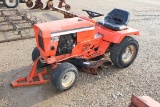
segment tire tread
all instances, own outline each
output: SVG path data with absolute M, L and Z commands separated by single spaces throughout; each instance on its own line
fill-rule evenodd
M 78 78 L 78 71 L 76 67 L 70 63 L 66 62 L 64 62 L 61 64 L 52 72 L 51 77 L 51 81 L 52 85 L 57 89 L 55 90 L 62 91 L 69 90 L 67 89 L 63 89 L 60 84 L 59 82 L 61 77 L 61 74 L 68 69 L 74 69 L 76 78 L 74 79 Z M 71 87 L 69 89 L 73 86 L 74 85 L 76 80 L 75 80 Z
M 128 36 L 124 38 L 121 43 L 117 44 L 114 44 L 111 49 L 111 50 L 110 54 L 111 52 L 110 56 L 111 60 L 114 64 L 116 66 L 120 68 L 126 67 L 124 65 L 120 64 L 119 59 L 119 55 L 122 49 L 127 43 L 131 42 L 135 42 L 135 45 L 136 43 L 139 49 L 139 47 L 138 42 L 133 38 L 129 36 Z

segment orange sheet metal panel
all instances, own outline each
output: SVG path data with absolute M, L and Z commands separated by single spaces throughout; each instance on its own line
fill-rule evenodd
M 94 23 L 92 23 L 89 21 L 84 20 L 77 17 L 73 18 L 71 18 L 62 20 L 58 20 L 44 23 L 37 24 L 34 26 L 36 26 L 40 29 L 45 33 L 47 32 L 52 33 L 62 32 L 81 28 L 91 27 L 95 26 Z M 45 36 L 51 36 L 49 35 L 42 35 Z
M 106 51 L 110 44 L 110 42 L 104 41 L 102 41 L 99 46 L 98 51 L 102 53 L 100 54 L 103 55 Z
M 74 47 L 72 51 L 72 55 L 82 55 L 86 57 L 86 55 L 89 59 L 88 55 L 89 57 L 89 54 L 94 54 L 90 51 L 93 50 L 95 49 L 93 48 L 97 48 L 101 42 L 102 40 L 102 38 L 98 38 L 96 39 L 92 39 L 88 41 L 81 42 L 81 43 L 76 45 L 76 47 Z
M 86 30 L 88 31 L 78 32 L 77 35 L 77 43 L 79 43 L 84 42 L 89 40 L 94 39 L 95 30 Z

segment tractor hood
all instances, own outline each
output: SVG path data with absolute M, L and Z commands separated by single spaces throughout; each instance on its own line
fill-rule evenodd
M 84 31 L 91 30 L 95 29 L 95 24 L 89 21 L 76 17 L 75 18 L 71 18 L 67 19 L 59 20 L 48 22 L 37 24 L 36 23 L 34 27 L 36 27 L 41 30 L 42 34 L 46 34 L 44 35 L 42 35 L 46 37 L 47 36 L 52 36 L 56 35 L 60 33 L 62 35 L 66 33 L 72 33 Z

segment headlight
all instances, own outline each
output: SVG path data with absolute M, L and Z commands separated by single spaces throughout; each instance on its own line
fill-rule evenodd
M 94 39 L 100 38 L 101 37 L 105 35 L 98 33 L 94 35 Z
M 59 41 L 59 36 L 53 36 L 55 37 L 51 37 L 51 42 L 55 42 Z

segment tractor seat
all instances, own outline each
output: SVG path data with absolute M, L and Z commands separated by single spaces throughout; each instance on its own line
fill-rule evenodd
M 108 14 L 104 19 L 103 21 L 98 22 L 98 24 L 103 26 L 107 28 L 111 28 L 110 29 L 118 31 L 126 29 L 129 19 L 129 12 L 125 11 L 126 10 L 116 9 L 117 8 L 114 9 L 110 12 Z

